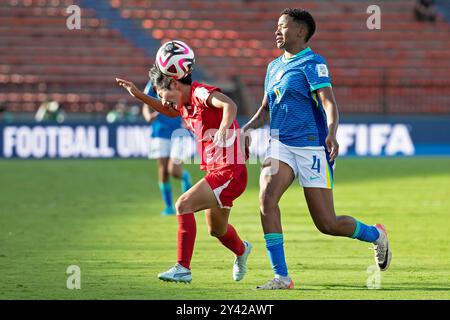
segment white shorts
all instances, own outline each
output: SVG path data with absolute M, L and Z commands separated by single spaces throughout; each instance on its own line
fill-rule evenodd
M 333 187 L 333 173 L 335 165 L 331 165 L 327 157 L 324 146 L 316 147 L 291 147 L 284 144 L 277 140 L 272 138 L 269 143 L 269 147 L 267 151 L 266 159 L 271 158 L 279 160 L 289 165 L 292 169 L 296 177 L 298 177 L 300 185 L 304 187 L 312 187 L 332 189 Z
M 196 152 L 196 141 L 192 137 L 188 136 L 178 137 L 171 139 L 152 137 L 150 143 L 150 149 L 148 157 L 149 159 L 170 158 L 174 163 L 179 164 L 183 162 L 187 162 Z

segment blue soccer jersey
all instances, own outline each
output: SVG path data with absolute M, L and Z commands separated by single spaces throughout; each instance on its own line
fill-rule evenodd
M 173 131 L 182 128 L 182 121 L 181 117 L 174 117 L 174 118 L 166 116 L 160 113 L 152 123 L 151 137 L 156 138 L 160 138 L 171 139 Z M 144 93 L 148 95 L 157 98 L 159 97 L 156 94 L 153 89 L 151 81 L 149 81 L 144 89 Z
M 325 60 L 319 55 L 315 53 L 309 47 L 287 60 L 283 55 L 269 64 L 265 80 L 265 92 L 270 110 L 270 122 L 271 136 L 286 145 L 295 147 L 318 146 L 325 146 L 325 139 L 328 133 L 326 115 L 315 91 L 325 87 L 331 87 L 331 81 Z M 278 137 L 276 132 L 278 129 Z

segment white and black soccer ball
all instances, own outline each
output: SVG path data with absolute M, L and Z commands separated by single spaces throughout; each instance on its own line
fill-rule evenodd
M 184 78 L 192 72 L 195 61 L 194 53 L 192 49 L 185 43 L 181 41 L 177 40 L 173 40 L 163 44 L 159 49 L 156 56 L 156 64 L 161 71 L 161 72 L 178 80 Z

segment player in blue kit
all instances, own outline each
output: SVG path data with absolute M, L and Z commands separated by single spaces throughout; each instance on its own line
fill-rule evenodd
M 159 186 L 165 207 L 161 214 L 166 215 L 171 215 L 176 213 L 173 203 L 172 194 L 172 188 L 170 180 L 171 176 L 177 179 L 181 180 L 181 185 L 182 193 L 186 192 L 192 185 L 190 173 L 182 168 L 183 160 L 192 156 L 195 152 L 196 145 L 191 135 L 186 129 L 182 127 L 182 121 L 180 117 L 172 118 L 159 113 L 148 106 L 144 104 L 143 109 L 143 115 L 146 121 L 150 122 L 152 127 L 149 158 L 157 160 L 158 166 Z M 144 93 L 150 96 L 157 98 L 156 94 L 153 89 L 151 81 L 149 81 L 144 89 Z
M 243 132 L 261 127 L 270 120 L 271 139 L 260 177 L 260 205 L 261 221 L 269 257 L 275 277 L 263 285 L 256 287 L 261 290 L 290 289 L 295 286 L 288 272 L 284 252 L 284 246 L 280 212 L 278 204 L 281 197 L 296 177 L 299 178 L 311 216 L 317 228 L 324 234 L 354 238 L 363 241 L 373 243 L 375 254 L 375 260 L 380 270 L 384 271 L 389 267 L 391 255 L 385 227 L 380 224 L 369 226 L 349 216 L 336 216 L 333 201 L 333 170 L 339 147 L 336 137 L 339 119 L 339 115 L 332 88 L 328 67 L 324 59 L 313 51 L 306 44 L 316 30 L 315 22 L 311 14 L 304 10 L 287 8 L 281 12 L 275 35 L 277 48 L 284 50 L 284 54 L 269 64 L 265 80 L 265 94 L 260 108 L 255 115 L 243 128 Z

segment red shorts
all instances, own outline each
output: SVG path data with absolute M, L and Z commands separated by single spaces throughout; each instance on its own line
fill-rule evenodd
M 241 165 L 233 165 L 224 169 L 216 170 L 208 172 L 205 179 L 213 190 L 220 208 L 230 209 L 233 205 L 233 201 L 239 197 L 245 190 L 247 183 L 247 170 L 245 164 Z

